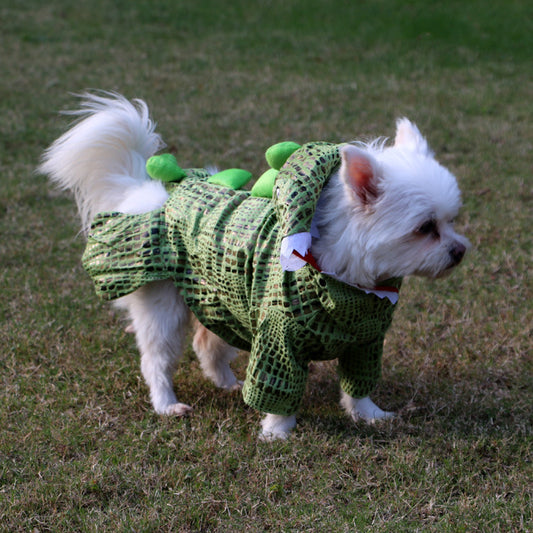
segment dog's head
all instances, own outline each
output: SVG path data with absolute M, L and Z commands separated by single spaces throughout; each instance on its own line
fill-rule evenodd
M 435 278 L 444 275 L 460 263 L 469 246 L 468 240 L 454 230 L 454 221 L 461 205 L 461 196 L 455 177 L 435 160 L 432 152 L 416 126 L 406 119 L 399 119 L 397 129 L 394 145 L 387 147 L 380 141 L 365 145 L 344 145 L 341 149 L 342 160 L 336 187 L 333 183 L 326 193 L 328 199 L 326 211 L 323 207 L 318 218 L 320 229 L 329 239 L 329 257 L 320 250 L 324 269 L 332 268 L 347 281 L 370 285 L 389 278 L 417 275 Z

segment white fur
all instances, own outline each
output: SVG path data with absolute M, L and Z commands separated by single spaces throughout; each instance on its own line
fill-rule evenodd
M 324 271 L 335 272 L 345 280 L 367 287 L 372 287 L 389 278 L 415 275 L 438 277 L 454 266 L 449 252 L 469 248 L 468 240 L 454 231 L 453 222 L 461 205 L 461 198 L 455 177 L 435 160 L 417 128 L 404 118 L 399 122 L 394 146 L 384 147 L 382 143 L 344 147 L 343 157 L 362 157 L 369 161 L 375 173 L 374 178 L 378 196 L 366 206 L 355 194 L 345 193 L 350 188 L 342 169 L 331 178 L 319 203 L 315 219 L 320 236 L 312 245 L 312 253 Z M 439 231 L 439 239 L 418 235 L 417 230 L 430 218 L 435 218 Z
M 163 204 L 167 196 L 161 182 L 151 181 L 145 169 L 146 160 L 164 146 L 159 134 L 155 133 L 155 124 L 150 120 L 146 104 L 140 100 L 135 100 L 135 106 L 119 95 L 105 93 L 101 96 L 85 94 L 81 110 L 67 113 L 82 119 L 55 142 L 45 153 L 39 170 L 63 189 L 71 190 L 75 196 L 81 218 L 84 232 L 88 231 L 92 219 L 97 212 L 124 208 L 130 215 L 148 211 Z
M 387 147 L 383 141 L 343 146 L 341 169 L 331 178 L 320 199 L 315 219 L 321 237 L 312 243 L 312 252 L 323 270 L 335 272 L 348 282 L 371 287 L 388 278 L 412 275 L 436 277 L 447 272 L 460 261 L 468 246 L 468 241 L 454 231 L 452 222 L 460 207 L 460 194 L 454 176 L 437 162 L 417 127 L 405 118 L 398 121 L 394 145 Z M 85 94 L 81 110 L 72 113 L 82 119 L 45 151 L 40 171 L 49 175 L 52 182 L 74 193 L 82 221 L 82 229 L 87 232 L 95 213 L 112 210 L 133 214 L 147 212 L 163 205 L 168 196 L 163 185 L 150 179 L 145 170 L 145 161 L 163 146 L 143 100 L 135 100 L 133 104 L 117 94 L 104 93 L 100 95 Z M 168 415 L 184 415 L 191 411 L 191 407 L 178 401 L 173 388 L 172 377 L 183 350 L 190 313 L 171 281 L 152 283 L 119 300 L 116 305 L 128 310 L 141 354 L 141 370 L 150 390 L 152 405 L 157 413 Z M 222 388 L 233 389 L 241 386 L 228 364 L 237 356 L 235 350 L 195 321 L 196 330 L 193 346 L 205 375 Z M 357 399 L 342 394 L 341 405 L 352 418 L 371 422 L 392 417 L 393 413 L 383 411 L 368 398 Z M 297 422 L 294 416 L 267 415 L 261 423 L 263 440 L 286 438 Z
M 384 411 L 381 409 L 368 397 L 358 399 L 354 398 L 343 392 L 341 394 L 341 405 L 354 421 L 361 419 L 369 423 L 373 423 L 380 420 L 394 418 L 395 414 L 391 412 Z
M 260 440 L 267 442 L 281 439 L 283 440 L 287 438 L 292 430 L 296 425 L 296 419 L 295 415 L 286 416 L 271 414 L 267 414 L 265 418 L 261 422 L 262 430 L 260 436 Z

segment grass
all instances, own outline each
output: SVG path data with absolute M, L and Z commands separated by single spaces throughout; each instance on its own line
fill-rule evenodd
M 5 531 L 504 531 L 533 530 L 531 495 L 532 392 L 531 323 L 532 80 L 532 9 L 527 1 L 449 2 L 434 5 L 420 1 L 326 2 L 303 0 L 249 2 L 173 1 L 29 0 L 1 6 L 0 105 L 0 289 L 0 523 Z M 360 136 L 393 135 L 393 119 L 404 114 L 417 122 L 442 162 L 457 175 L 464 193 L 464 211 L 458 224 L 473 242 L 473 251 L 452 277 L 436 282 L 407 280 L 385 350 L 383 380 L 375 395 L 376 402 L 401 413 L 397 421 L 374 427 L 351 423 L 339 412 L 334 364 L 314 365 L 295 434 L 285 443 L 264 444 L 256 441 L 259 415 L 245 407 L 238 393 L 224 394 L 203 379 L 190 351 L 174 379 L 181 400 L 195 405 L 195 416 L 183 420 L 161 419 L 152 413 L 141 377 L 133 339 L 124 332 L 121 318 L 96 299 L 78 261 L 84 247 L 71 199 L 50 189 L 43 177 L 33 174 L 41 152 L 67 125 L 56 111 L 76 105 L 69 93 L 92 87 L 110 89 L 147 100 L 166 142 L 184 167 L 212 163 L 247 168 L 257 175 L 265 169 L 262 155 L 267 146 L 282 139 L 344 141 Z M 242 376 L 245 356 L 236 362 Z

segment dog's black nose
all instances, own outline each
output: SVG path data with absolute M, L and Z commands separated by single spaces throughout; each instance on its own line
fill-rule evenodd
M 459 243 L 456 243 L 450 250 L 449 252 L 451 260 L 452 266 L 455 266 L 459 264 L 463 258 L 466 252 L 466 248 L 463 244 Z

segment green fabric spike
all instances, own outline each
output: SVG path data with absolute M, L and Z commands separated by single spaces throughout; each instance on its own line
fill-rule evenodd
M 275 180 L 279 172 L 278 170 L 272 168 L 269 169 L 260 176 L 250 191 L 252 196 L 257 197 L 272 198 L 272 196 Z
M 280 170 L 290 156 L 297 150 L 301 147 L 299 144 L 289 141 L 281 142 L 274 145 L 267 149 L 265 156 L 267 162 L 272 168 L 276 170 Z
M 172 154 L 168 153 L 150 157 L 146 164 L 146 170 L 151 178 L 165 182 L 174 182 L 181 181 L 186 175 L 185 171 L 178 165 L 175 157 Z
M 251 195 L 257 197 L 272 198 L 275 181 L 279 171 L 293 153 L 300 148 L 299 144 L 288 141 L 278 143 L 268 148 L 265 154 L 267 162 L 271 168 L 262 174 L 254 185 L 251 190 Z
M 219 185 L 237 190 L 240 189 L 249 182 L 252 177 L 251 173 L 245 170 L 234 168 L 236 169 L 228 169 L 213 175 L 208 179 L 208 183 Z

